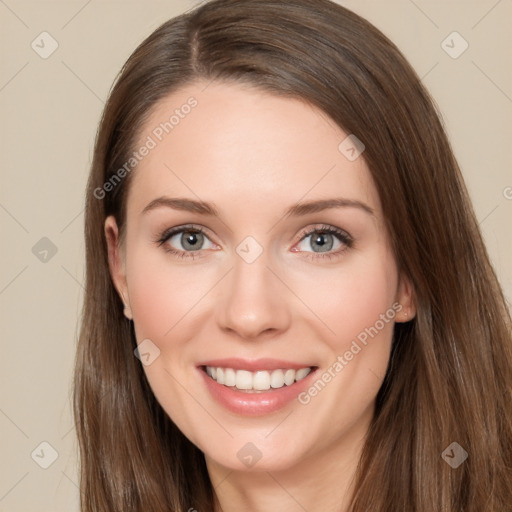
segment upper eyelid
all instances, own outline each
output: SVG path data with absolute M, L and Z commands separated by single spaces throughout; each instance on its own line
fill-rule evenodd
M 303 228 L 301 236 L 307 236 L 315 232 L 320 232 L 325 231 L 329 233 L 337 234 L 343 234 L 350 238 L 352 237 L 347 231 L 341 228 L 337 228 L 337 227 L 325 224 L 320 225 L 322 226 L 317 225 L 316 227 L 308 228 Z

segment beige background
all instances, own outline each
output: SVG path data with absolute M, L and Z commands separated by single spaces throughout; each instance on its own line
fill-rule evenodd
M 120 67 L 139 42 L 165 20 L 198 4 L 192 1 L 109 1 L 105 0 L 49 1 L 0 0 L 0 65 L 1 159 L 0 220 L 2 231 L 0 294 L 2 341 L 0 415 L 1 448 L 0 512 L 78 511 L 76 448 L 70 405 L 72 372 L 78 320 L 83 291 L 84 245 L 82 240 L 84 191 L 97 123 L 107 94 Z M 512 296 L 512 171 L 512 68 L 510 59 L 512 6 L 511 0 L 446 1 L 409 0 L 381 1 L 339 1 L 374 23 L 403 50 L 437 101 L 468 184 L 492 260 L 509 300 Z M 454 60 L 440 44 L 455 30 L 470 44 L 464 53 Z M 30 45 L 45 30 L 58 42 L 58 49 L 45 60 Z M 452 35 L 446 42 L 454 53 L 462 49 L 463 41 Z M 51 462 L 52 449 L 39 443 L 48 442 L 59 456 L 46 470 L 39 465 Z M 45 236 L 51 241 L 57 252 L 42 253 L 49 241 L 38 242 Z M 51 48 L 47 38 L 44 49 Z

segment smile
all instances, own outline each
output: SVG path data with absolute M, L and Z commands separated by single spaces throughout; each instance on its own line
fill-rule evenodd
M 308 366 L 308 363 L 264 358 L 256 359 L 225 358 L 199 362 L 197 369 L 208 394 L 215 402 L 225 409 L 238 415 L 247 416 L 260 416 L 276 412 L 295 403 L 298 395 L 306 389 L 316 377 L 319 367 L 315 365 Z
M 308 367 L 297 369 L 276 369 L 272 371 L 263 370 L 251 371 L 240 369 L 226 368 L 210 366 L 204 366 L 205 370 L 208 376 L 214 380 L 219 384 L 241 391 L 250 392 L 255 392 L 281 388 L 285 386 L 289 386 L 305 378 L 311 372 L 312 368 Z

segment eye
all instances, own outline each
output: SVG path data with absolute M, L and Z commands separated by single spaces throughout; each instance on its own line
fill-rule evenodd
M 190 257 L 195 258 L 197 255 L 193 253 L 203 250 L 216 247 L 209 239 L 200 227 L 188 226 L 183 226 L 167 230 L 161 235 L 157 241 L 159 245 L 163 246 L 166 251 L 181 257 Z
M 292 251 L 296 252 L 300 251 L 312 253 L 308 257 L 315 258 L 319 258 L 326 257 L 331 258 L 342 253 L 353 245 L 353 239 L 346 231 L 331 226 L 323 225 L 309 230 L 303 233 L 301 240 Z
M 348 233 L 341 229 L 326 225 L 322 225 L 309 230 L 303 233 L 299 243 L 291 251 L 296 252 L 305 252 L 312 259 L 337 257 L 353 245 L 353 239 Z M 163 246 L 164 250 L 180 258 L 197 258 L 201 256 L 201 251 L 217 247 L 207 236 L 201 227 L 190 225 L 168 229 L 155 240 L 159 246 Z

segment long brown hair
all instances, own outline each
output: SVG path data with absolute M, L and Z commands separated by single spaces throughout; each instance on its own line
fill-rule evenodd
M 376 184 L 398 264 L 414 285 L 417 313 L 414 321 L 396 325 L 391 359 L 358 469 L 351 511 L 382 512 L 503 512 L 512 509 L 512 350 L 510 314 L 486 252 L 463 180 L 432 99 L 398 49 L 369 22 L 329 0 L 215 0 L 163 24 L 140 45 L 125 64 L 108 99 L 98 131 L 86 199 L 86 290 L 75 370 L 74 411 L 81 458 L 81 506 L 83 511 L 177 512 L 214 510 L 214 494 L 202 453 L 176 428 L 154 397 L 139 361 L 133 356 L 136 342 L 132 324 L 123 317 L 123 306 L 110 277 L 103 227 L 106 216 L 114 214 L 122 230 L 125 223 L 126 198 L 132 172 L 105 194 L 103 187 L 131 157 L 141 126 L 153 107 L 165 96 L 198 79 L 246 82 L 273 94 L 301 98 L 326 112 L 345 132 L 356 135 L 367 147 L 363 155 Z M 441 454 L 454 441 L 468 453 L 468 459 L 455 470 Z

